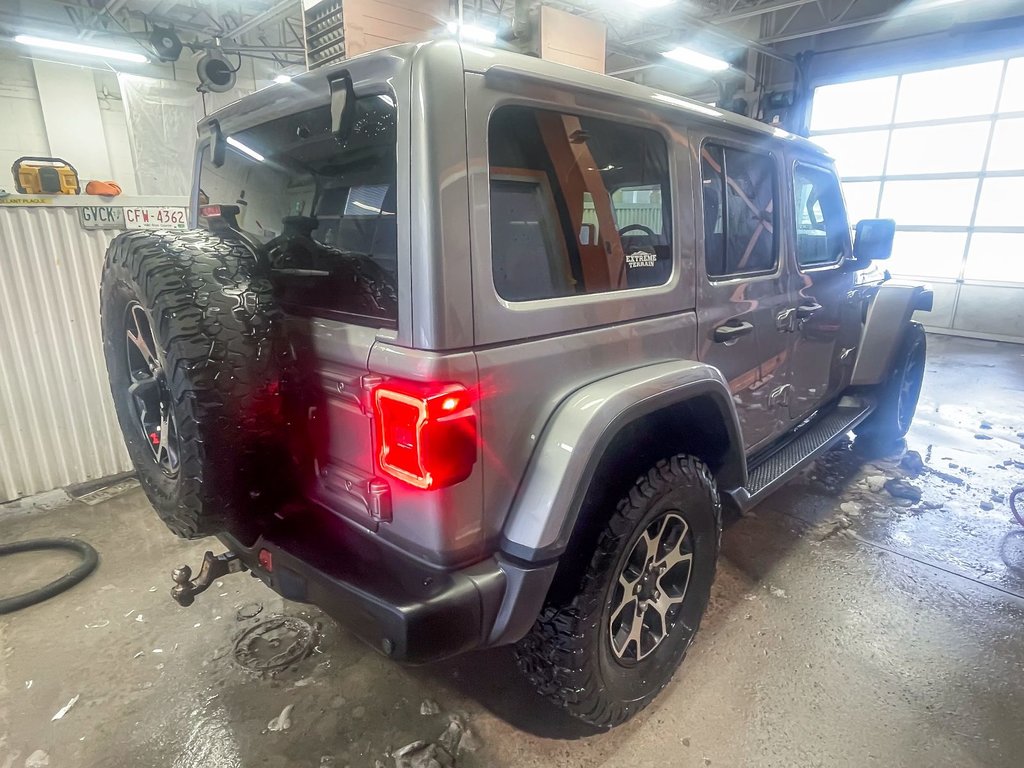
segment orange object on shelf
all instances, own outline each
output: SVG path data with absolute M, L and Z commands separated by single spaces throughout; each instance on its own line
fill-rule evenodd
M 115 181 L 105 181 L 93 180 L 88 183 L 85 191 L 88 195 L 111 196 L 117 196 L 122 194 L 122 189 Z

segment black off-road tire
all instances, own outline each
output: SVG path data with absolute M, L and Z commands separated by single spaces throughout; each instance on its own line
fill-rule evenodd
M 903 438 L 909 430 L 919 401 L 925 369 L 927 350 L 926 333 L 920 323 L 911 323 L 907 329 L 896 353 L 886 379 L 876 389 L 878 404 L 876 409 L 855 431 L 857 437 L 871 445 L 890 445 Z
M 102 335 L 111 391 L 126 447 L 150 502 L 173 533 L 188 540 L 228 530 L 245 541 L 254 539 L 259 519 L 287 494 L 290 460 L 283 448 L 284 411 L 280 389 L 291 357 L 283 330 L 283 315 L 275 303 L 270 283 L 245 245 L 198 230 L 186 231 L 127 232 L 116 237 L 107 249 L 101 284 Z M 140 376 L 127 345 L 128 325 L 148 321 L 164 398 L 168 403 L 176 447 L 177 469 L 171 468 L 170 452 L 154 456 L 159 437 L 148 436 L 128 388 Z M 166 446 L 173 436 L 169 426 Z
M 546 606 L 529 634 L 515 648 L 518 666 L 540 693 L 584 721 L 598 727 L 609 728 L 624 722 L 646 707 L 669 682 L 693 640 L 708 603 L 720 546 L 721 508 L 714 478 L 705 464 L 692 456 L 678 455 L 659 463 L 638 479 L 604 527 L 574 596 Z M 636 551 L 642 534 L 648 534 L 671 512 L 682 516 L 692 534 L 692 568 L 672 628 L 645 658 L 627 660 L 617 657 L 612 645 L 612 602 L 619 603 L 619 579 Z

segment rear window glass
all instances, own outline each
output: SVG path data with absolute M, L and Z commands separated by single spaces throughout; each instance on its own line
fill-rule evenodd
M 358 98 L 354 124 L 349 136 L 340 142 L 331 132 L 328 105 L 269 122 L 226 137 L 224 165 L 215 167 L 209 147 L 205 152 L 200 175 L 200 203 L 237 207 L 238 227 L 259 246 L 270 267 L 276 295 L 286 306 L 328 314 L 340 313 L 357 322 L 376 325 L 393 325 L 397 320 L 397 219 L 395 105 L 387 95 Z
M 604 120 L 508 105 L 497 110 L 490 121 L 489 136 L 491 241 L 493 280 L 499 296 L 510 301 L 526 301 L 654 286 L 666 283 L 672 274 L 671 208 L 667 149 L 664 139 L 655 131 Z

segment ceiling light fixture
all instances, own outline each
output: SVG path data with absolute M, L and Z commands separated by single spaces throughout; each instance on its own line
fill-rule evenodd
M 684 47 L 678 47 L 662 54 L 665 57 L 692 67 L 711 72 L 717 72 L 726 70 L 730 68 L 730 64 L 724 60 Z
M 15 42 L 29 47 L 49 49 L 64 52 L 135 63 L 147 63 L 150 59 L 140 53 L 104 48 L 67 41 L 42 38 L 30 35 L 19 34 L 14 37 Z
M 495 30 L 472 24 L 464 24 L 460 25 L 458 21 L 450 21 L 447 25 L 447 29 L 450 34 L 458 36 L 460 40 L 488 45 L 493 45 L 497 40 L 497 34 Z

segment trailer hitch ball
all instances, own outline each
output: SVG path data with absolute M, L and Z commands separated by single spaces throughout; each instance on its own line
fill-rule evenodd
M 192 569 L 187 565 L 182 565 L 172 571 L 172 580 L 175 584 L 171 591 L 172 598 L 183 607 L 191 606 L 197 595 L 205 591 L 217 579 L 229 574 L 245 570 L 245 566 L 236 553 L 226 552 L 215 556 L 211 551 L 207 551 L 204 556 L 203 563 L 196 578 L 192 580 Z

